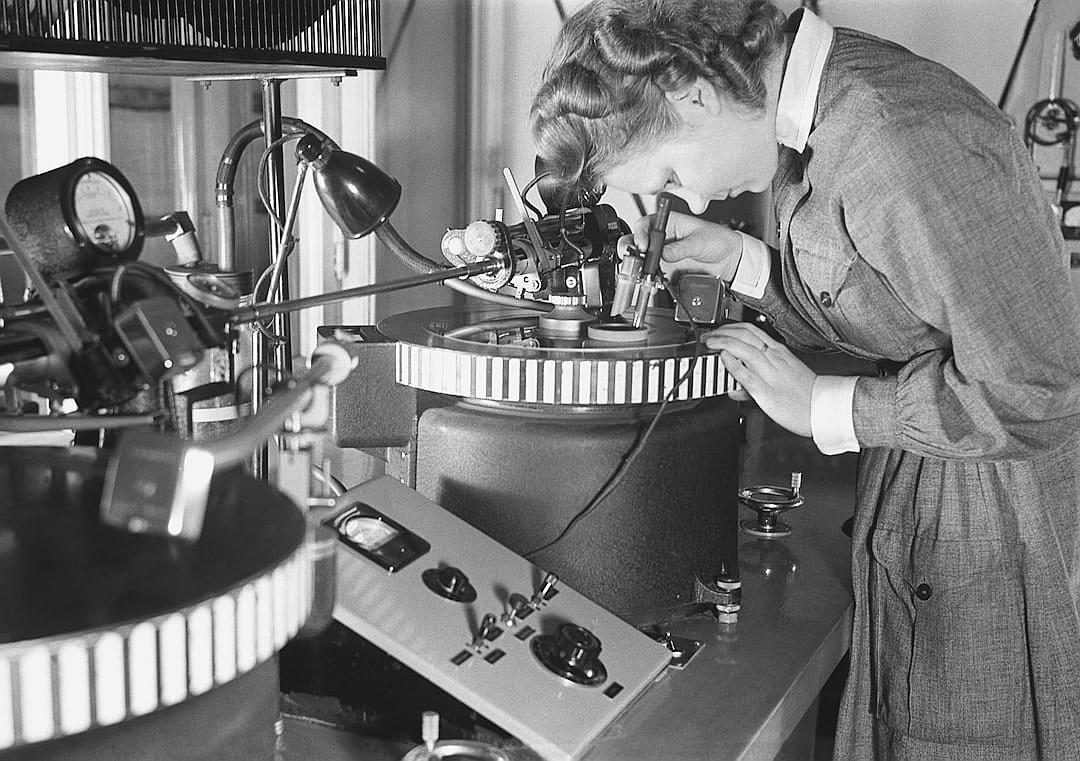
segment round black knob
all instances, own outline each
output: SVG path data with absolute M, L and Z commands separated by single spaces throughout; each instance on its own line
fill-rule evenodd
M 451 566 L 427 569 L 422 574 L 422 580 L 429 589 L 442 597 L 455 602 L 473 602 L 476 598 L 476 590 L 471 584 L 468 577 L 461 569 Z
M 915 596 L 922 601 L 927 601 L 932 597 L 933 591 L 931 585 L 924 583 L 920 583 L 915 590 Z
M 598 657 L 601 649 L 601 642 L 592 632 L 581 626 L 570 623 L 562 623 L 553 635 L 543 635 L 535 637 L 531 643 L 533 653 L 544 666 L 560 677 L 582 685 L 597 685 L 603 683 L 607 676 L 606 669 Z
M 568 665 L 574 668 L 579 668 L 590 663 L 598 657 L 601 647 L 599 640 L 589 630 L 574 624 L 562 624 L 556 634 L 556 647 L 563 655 Z

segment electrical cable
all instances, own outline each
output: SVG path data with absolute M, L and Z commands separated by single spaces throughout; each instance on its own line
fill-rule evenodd
M 700 357 L 700 348 L 701 344 L 699 332 L 695 327 L 693 332 L 695 340 L 695 351 L 688 368 L 674 383 L 664 398 L 659 408 L 647 427 L 608 480 L 597 493 L 566 525 L 553 539 L 538 547 L 522 554 L 525 558 L 530 559 L 537 554 L 552 547 L 566 537 L 574 527 L 595 510 L 615 489 L 623 480 L 633 463 L 643 450 L 647 441 L 678 390 L 689 378 L 693 372 Z
M 555 537 L 546 543 L 521 555 L 529 560 L 537 554 L 552 547 L 566 537 L 572 529 L 591 513 L 608 497 L 623 480 L 631 465 L 644 449 L 645 444 L 680 387 L 690 378 L 701 356 L 702 334 L 699 326 L 695 325 L 690 329 L 694 340 L 694 353 L 687 369 L 672 385 L 649 424 L 637 441 L 625 456 L 608 480 L 587 504 L 576 514 Z M 658 276 L 662 284 L 671 295 L 677 306 L 681 304 L 661 272 Z
M 1019 47 L 1013 61 L 997 105 L 1000 110 L 1004 111 L 1009 96 L 1017 73 L 1020 61 L 1026 49 L 1039 6 L 1040 0 L 1034 0 L 1032 8 L 1025 26 Z
M 286 338 L 271 331 L 269 323 L 273 322 L 273 316 L 260 320 L 253 320 L 251 324 L 253 328 L 269 341 L 275 344 L 281 344 L 285 342 Z M 268 282 L 274 270 L 274 265 L 268 265 L 257 278 L 252 290 L 252 303 L 258 303 L 265 301 L 269 301 L 269 298 L 259 298 L 259 292 L 264 283 Z
M 261 153 L 257 165 L 257 188 L 260 201 L 272 221 L 278 230 L 283 230 L 286 222 L 278 216 L 269 197 L 269 191 L 267 186 L 266 167 L 271 154 L 286 143 L 292 140 L 299 140 L 307 135 L 303 133 L 287 133 L 269 143 Z
M 521 190 L 521 195 L 523 203 L 539 218 L 543 218 L 544 214 L 528 200 L 527 195 L 530 189 L 537 185 L 539 181 L 550 175 L 550 172 L 546 171 L 534 176 Z

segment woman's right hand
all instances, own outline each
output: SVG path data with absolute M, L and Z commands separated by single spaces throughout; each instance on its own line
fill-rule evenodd
M 726 282 L 733 280 L 742 252 L 742 239 L 738 233 L 727 226 L 677 212 L 671 212 L 669 216 L 662 259 L 663 270 L 670 278 L 682 272 L 707 273 Z M 642 253 L 647 249 L 649 227 L 653 219 L 651 215 L 638 220 L 631 225 L 635 245 Z

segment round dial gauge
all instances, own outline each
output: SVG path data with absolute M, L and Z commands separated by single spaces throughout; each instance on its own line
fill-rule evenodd
M 102 250 L 117 253 L 125 252 L 134 244 L 137 232 L 137 214 L 131 197 L 116 179 L 101 171 L 93 170 L 81 175 L 75 182 L 73 204 L 75 220 L 83 237 Z

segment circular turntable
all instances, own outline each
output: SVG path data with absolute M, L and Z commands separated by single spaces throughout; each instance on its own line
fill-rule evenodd
M 389 459 L 397 475 L 425 496 L 508 547 L 544 567 L 609 610 L 622 615 L 656 609 L 693 597 L 696 575 L 714 576 L 718 560 L 734 553 L 737 531 L 735 494 L 740 430 L 738 403 L 726 397 L 735 386 L 715 352 L 708 349 L 666 309 L 650 309 L 638 341 L 623 321 L 615 330 L 596 320 L 583 324 L 584 310 L 562 303 L 546 315 L 494 306 L 434 308 L 395 315 L 378 323 L 380 337 L 395 340 L 395 383 L 431 393 L 414 394 L 410 414 L 416 415 L 408 445 Z M 350 408 L 350 414 L 377 416 L 385 411 Z M 599 326 L 619 335 L 596 338 Z M 575 337 L 567 327 L 576 323 L 580 328 Z M 576 517 L 591 503 L 586 519 Z
M 673 400 L 696 400 L 723 395 L 733 389 L 734 383 L 720 362 L 718 353 L 697 345 L 687 327 L 674 322 L 670 310 L 651 309 L 639 337 L 629 332 L 624 324 L 593 322 L 583 337 L 567 337 L 558 318 L 520 310 L 449 307 L 407 312 L 384 319 L 378 329 L 397 343 L 397 382 L 414 388 L 460 397 L 501 402 L 579 406 L 636 405 L 662 402 L 682 376 L 691 373 L 674 393 Z
M 8 447 L 0 458 L 0 651 L 0 752 L 9 750 L 24 758 L 110 758 L 118 742 L 157 758 L 211 758 L 236 741 L 272 746 L 277 697 L 276 669 L 271 658 L 300 627 L 311 608 L 312 586 L 303 515 L 283 494 L 234 470 L 214 475 L 202 535 L 194 542 L 117 530 L 100 522 L 97 512 L 108 454 L 96 449 Z M 245 703 L 265 705 L 269 715 L 251 714 Z M 246 682 L 247 687 L 238 694 L 234 685 Z M 132 734 L 116 736 L 125 727 Z

